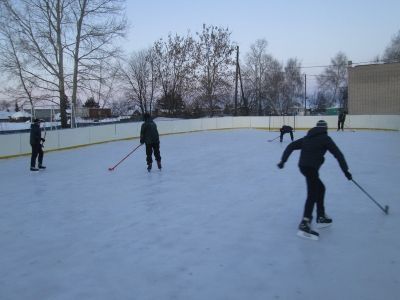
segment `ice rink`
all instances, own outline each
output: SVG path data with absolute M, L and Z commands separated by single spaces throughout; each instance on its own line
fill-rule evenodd
M 327 213 L 334 219 L 331 228 L 319 229 L 320 241 L 313 241 L 299 238 L 296 233 L 302 215 L 306 192 L 305 180 L 297 168 L 298 152 L 293 153 L 282 171 L 275 167 L 289 141 L 289 136 L 285 135 L 283 143 L 267 141 L 278 136 L 278 132 L 244 129 L 211 131 L 161 136 L 162 172 L 155 169 L 147 173 L 144 146 L 140 148 L 112 172 L 107 170 L 139 144 L 137 139 L 96 145 L 70 150 L 45 153 L 44 162 L 48 169 L 36 173 L 29 172 L 29 156 L 0 160 L 0 299 L 54 299 L 215 300 L 264 300 L 268 299 L 291 300 L 329 299 L 354 300 L 397 300 L 400 296 L 400 228 L 399 208 L 400 192 L 400 132 L 382 131 L 328 132 L 344 153 L 354 179 L 380 203 L 391 207 L 387 216 L 354 184 L 347 180 L 332 155 L 328 153 L 320 174 L 327 189 L 325 203 Z M 295 138 L 303 137 L 306 131 L 296 131 Z

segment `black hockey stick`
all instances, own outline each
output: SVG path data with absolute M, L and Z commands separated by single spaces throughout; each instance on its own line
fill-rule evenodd
M 355 132 L 355 130 L 351 128 L 346 125 L 344 125 L 344 127 L 352 132 Z
M 386 206 L 384 207 L 380 204 L 368 193 L 353 179 L 352 178 L 353 183 L 362 191 L 379 207 L 386 215 L 388 215 L 389 207 L 388 205 L 384 205 Z
M 276 138 L 268 140 L 268 142 L 271 142 L 279 138 L 281 136 L 277 136 Z
M 42 143 L 42 148 L 44 148 L 44 144 L 46 137 L 47 131 L 46 130 L 46 126 L 45 123 L 43 129 L 44 127 L 44 133 L 45 131 L 44 137 Z
M 113 167 L 109 167 L 108 170 L 111 171 L 112 171 L 121 163 L 134 152 L 143 144 L 140 144 L 135 148 L 122 159 L 115 165 Z

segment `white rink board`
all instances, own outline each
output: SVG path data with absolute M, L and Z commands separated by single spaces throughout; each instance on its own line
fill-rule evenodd
M 278 131 L 281 126 L 285 125 L 289 125 L 296 128 L 306 129 L 314 127 L 318 120 L 323 119 L 327 121 L 329 129 L 337 129 L 337 116 L 295 116 L 283 116 L 245 117 L 241 116 L 239 117 L 225 117 L 194 119 L 162 120 L 156 121 L 160 135 L 207 130 L 244 128 L 263 128 Z M 127 123 L 95 126 L 71 129 L 47 131 L 45 150 L 55 150 L 123 139 L 136 138 L 140 137 L 141 122 Z M 394 115 L 348 115 L 344 126 L 351 129 L 369 129 L 400 130 L 400 116 Z M 31 150 L 29 142 L 29 133 L 18 133 L 16 134 L 10 134 L 0 135 L 0 158 L 18 155 L 30 154 Z

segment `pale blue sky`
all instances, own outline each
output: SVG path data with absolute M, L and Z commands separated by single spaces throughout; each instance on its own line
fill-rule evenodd
M 139 0 L 126 0 L 126 15 L 130 24 L 130 29 L 124 44 L 124 49 L 128 52 L 149 47 L 160 38 L 166 38 L 169 33 L 184 35 L 190 30 L 192 34 L 202 30 L 202 24 L 228 27 L 232 33 L 232 39 L 240 46 L 242 59 L 252 43 L 261 38 L 265 38 L 269 42 L 267 51 L 284 64 L 290 58 L 296 58 L 300 60 L 303 66 L 328 65 L 331 59 L 340 51 L 344 52 L 353 63 L 372 61 L 377 55 L 381 56 L 394 35 L 400 30 L 400 0 L 262 0 Z M 315 75 L 321 72 L 322 68 L 308 68 L 301 71 L 307 74 L 307 87 L 311 89 L 315 84 Z M 0 87 L 2 78 L 0 73 Z
M 350 61 L 357 62 L 371 61 L 376 55 L 381 55 L 393 36 L 400 30 L 400 0 L 284 0 L 280 1 L 264 0 L 206 0 L 198 1 L 172 0 L 132 1 L 127 0 L 127 16 L 131 25 L 125 46 L 126 50 L 138 50 L 151 46 L 154 41 L 162 37 L 167 37 L 168 33 L 177 33 L 183 36 L 189 29 L 193 34 L 197 31 L 201 31 L 203 23 L 227 27 L 232 31 L 232 38 L 240 46 L 242 55 L 248 50 L 250 45 L 260 38 L 265 38 L 268 42 L 268 52 L 282 62 L 286 62 L 289 58 L 298 58 L 304 66 L 329 64 L 331 58 L 340 51 L 344 52 Z

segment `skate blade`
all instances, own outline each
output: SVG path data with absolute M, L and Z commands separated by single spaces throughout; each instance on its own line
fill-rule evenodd
M 331 223 L 316 223 L 316 227 L 320 229 L 323 228 L 329 227 L 333 224 Z
M 304 238 L 313 240 L 317 240 L 320 238 L 316 235 L 312 234 L 299 230 L 297 233 L 298 236 Z

